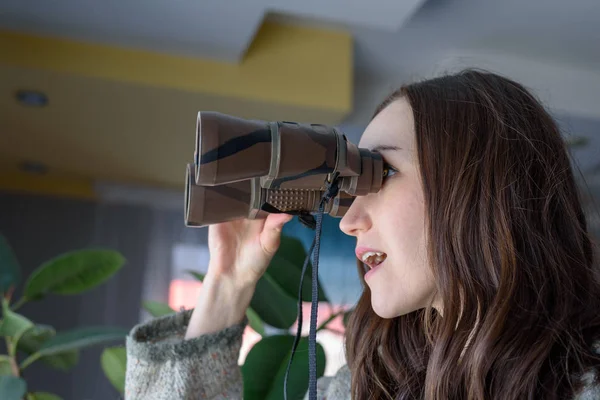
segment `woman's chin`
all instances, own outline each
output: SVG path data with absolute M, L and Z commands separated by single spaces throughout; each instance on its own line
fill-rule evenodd
M 387 303 L 387 305 L 385 301 L 380 302 L 372 296 L 371 299 L 371 303 L 373 310 L 375 314 L 384 319 L 390 319 L 399 316 L 398 312 L 394 307 L 390 307 L 391 304 Z
M 371 302 L 372 308 L 376 315 L 384 319 L 392 319 L 404 315 L 408 314 L 420 308 L 421 307 L 414 307 L 406 306 L 395 304 L 385 299 L 379 299 L 371 293 Z

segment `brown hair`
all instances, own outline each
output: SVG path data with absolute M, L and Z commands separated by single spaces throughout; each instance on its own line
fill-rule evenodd
M 540 104 L 522 85 L 498 75 L 472 70 L 404 86 L 395 92 L 380 105 L 375 115 L 395 99 L 406 97 L 414 113 L 418 160 L 425 200 L 429 258 L 444 316 L 439 315 L 431 306 L 393 319 L 381 319 L 372 311 L 369 288 L 363 283 L 364 291 L 349 321 L 346 339 L 346 355 L 351 372 L 353 399 L 530 399 L 568 399 L 581 388 L 582 374 L 600 362 L 592 347 L 600 332 L 600 284 L 593 266 L 593 252 L 567 150 L 556 123 Z M 360 277 L 366 272 L 363 264 L 359 263 Z

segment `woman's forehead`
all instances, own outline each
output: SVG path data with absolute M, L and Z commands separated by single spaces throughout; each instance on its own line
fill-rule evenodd
M 370 123 L 365 130 L 360 140 L 359 147 L 364 148 L 372 148 L 379 145 L 396 146 L 406 150 L 411 150 L 414 146 L 414 122 L 412 110 L 408 102 L 403 97 L 392 102 L 379 113 Z

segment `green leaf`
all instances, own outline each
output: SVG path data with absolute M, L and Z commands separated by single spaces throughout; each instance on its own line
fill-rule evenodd
M 246 315 L 248 319 L 250 327 L 256 332 L 262 336 L 266 335 L 265 334 L 264 326 L 263 322 L 257 313 L 250 307 L 248 307 L 246 311 Z
M 124 393 L 126 372 L 126 349 L 123 347 L 111 347 L 104 350 L 101 356 L 101 366 L 106 376 L 113 386 L 122 394 Z
M 13 337 L 17 337 L 21 335 L 29 329 L 34 327 L 34 324 L 30 320 L 23 316 L 10 310 L 7 302 L 3 300 L 3 318 L 0 327 L 0 335 L 3 336 Z
M 78 350 L 71 350 L 47 356 L 41 357 L 39 360 L 48 366 L 54 369 L 64 371 L 69 371 L 78 364 L 80 355 Z
M 276 254 L 277 257 L 280 257 L 296 265 L 302 266 L 307 256 L 307 252 L 304 246 L 300 240 L 291 236 L 281 235 L 281 242 Z M 312 267 L 312 260 L 309 260 L 308 268 Z
M 128 331 L 121 328 L 111 327 L 88 327 L 84 328 L 80 328 L 58 334 L 54 337 L 43 344 L 39 351 L 42 356 L 54 355 L 67 351 L 84 348 L 103 343 L 112 341 L 125 339 Z
M 0 235 L 0 293 L 5 293 L 12 287 L 17 286 L 21 278 L 21 273 L 19 264 L 13 251 L 4 236 Z
M 256 286 L 255 292 L 251 300 L 250 306 L 266 324 L 281 329 L 289 329 L 297 319 L 297 300 L 289 296 L 268 274 L 264 274 L 258 282 Z
M 63 352 L 40 358 L 40 361 L 52 368 L 61 371 L 70 371 L 75 366 L 79 363 L 79 350 L 71 350 L 69 351 L 63 351 Z
M 19 343 L 18 349 L 26 353 L 31 354 L 37 352 L 43 343 L 53 337 L 56 333 L 54 328 L 50 326 L 38 324 L 31 329 L 23 335 Z
M 0 398 L 3 400 L 21 400 L 26 393 L 27 387 L 26 382 L 22 379 L 17 377 L 11 376 L 0 376 Z
M 298 298 L 298 290 L 303 266 L 307 253 L 301 241 L 293 237 L 283 236 L 278 250 L 268 267 L 267 272 L 283 289 L 288 295 L 294 298 Z M 311 280 L 312 276 L 312 263 L 309 261 L 304 277 L 302 292 L 302 300 L 310 302 L 312 298 Z M 319 301 L 329 301 L 322 287 L 320 280 L 318 293 Z
M 13 374 L 10 362 L 7 358 L 0 358 L 0 376 L 10 376 Z
M 202 282 L 204 280 L 205 276 L 206 275 L 199 272 L 191 270 L 186 271 L 193 276 L 197 280 Z
M 294 336 L 288 335 L 278 335 L 264 338 L 252 347 L 242 367 L 242 372 L 244 384 L 244 400 L 271 400 L 284 398 L 284 379 L 294 340 Z M 301 400 L 304 396 L 308 389 L 308 338 L 302 338 L 295 353 L 288 380 L 288 399 L 292 400 L 296 399 Z M 317 376 L 320 377 L 324 374 L 326 358 L 323 348 L 317 343 Z
M 51 393 L 45 392 L 35 392 L 31 394 L 33 400 L 62 400 L 62 398 L 57 395 Z
M 39 351 L 43 344 L 56 335 L 55 329 L 53 327 L 46 325 L 36 325 L 35 327 L 24 334 L 18 344 L 18 349 L 29 355 L 33 354 Z M 72 350 L 40 358 L 40 361 L 54 369 L 65 371 L 71 370 L 79 362 L 79 352 L 76 350 Z
M 49 293 L 67 295 L 79 294 L 105 282 L 122 267 L 125 261 L 122 255 L 117 252 L 106 250 L 81 250 L 64 254 L 44 264 L 32 273 L 25 285 L 25 296 L 29 299 L 38 299 L 44 295 Z
M 164 303 L 153 301 L 144 301 L 142 304 L 144 309 L 148 311 L 153 317 L 160 317 L 171 314 L 176 313 L 176 311 L 172 309 L 169 305 Z

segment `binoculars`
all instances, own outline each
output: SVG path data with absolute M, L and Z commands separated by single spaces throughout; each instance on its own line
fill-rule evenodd
M 187 164 L 185 194 L 185 226 L 199 227 L 244 218 L 252 219 L 265 218 L 270 213 L 283 213 L 309 217 L 317 212 L 326 189 L 335 181 L 338 189 L 337 194 L 324 204 L 323 212 L 334 217 L 343 217 L 356 196 L 379 192 L 382 185 L 384 174 L 384 163 L 379 153 L 358 147 L 347 140 L 346 136 L 336 128 L 317 124 L 302 124 L 284 121 L 271 122 L 245 119 L 214 112 L 199 112 L 197 119 L 194 164 Z

